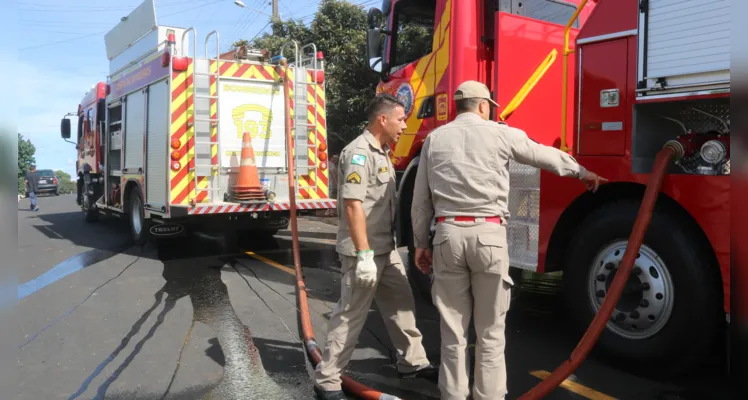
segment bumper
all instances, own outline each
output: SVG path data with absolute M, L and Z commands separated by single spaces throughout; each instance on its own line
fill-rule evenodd
M 244 204 L 230 203 L 198 205 L 191 208 L 186 212 L 190 215 L 206 215 L 217 214 L 240 213 L 274 211 L 290 211 L 290 203 L 284 202 L 282 203 L 276 203 Z M 335 209 L 337 206 L 336 200 L 305 200 L 296 202 L 296 206 L 297 210 L 312 210 Z
M 56 193 L 58 190 L 58 185 L 39 185 L 36 193 Z

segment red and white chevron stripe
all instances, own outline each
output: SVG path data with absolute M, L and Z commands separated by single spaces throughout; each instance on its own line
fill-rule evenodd
M 206 215 L 211 214 L 234 213 L 269 211 L 277 211 L 290 210 L 290 203 L 276 203 L 243 205 L 232 203 L 225 203 L 223 204 L 209 204 L 199 205 L 189 210 L 189 215 Z M 336 209 L 336 200 L 321 200 L 317 201 L 297 201 L 296 208 L 300 210 L 329 209 Z

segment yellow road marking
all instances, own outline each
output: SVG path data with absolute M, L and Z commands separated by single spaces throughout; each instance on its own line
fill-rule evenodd
M 266 258 L 255 253 L 250 251 L 247 251 L 244 253 L 256 259 L 276 268 L 280 270 L 295 276 L 295 270 L 287 267 L 267 258 Z
M 591 400 L 615 400 L 617 399 L 580 384 L 566 379 L 559 386 Z M 551 375 L 550 372 L 541 370 L 539 371 L 531 371 L 530 374 L 540 379 L 544 379 Z

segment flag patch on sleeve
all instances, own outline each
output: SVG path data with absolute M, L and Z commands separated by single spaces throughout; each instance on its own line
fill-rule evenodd
M 365 165 L 366 157 L 365 155 L 359 154 L 354 154 L 351 160 L 351 164 L 359 165 L 363 166 Z

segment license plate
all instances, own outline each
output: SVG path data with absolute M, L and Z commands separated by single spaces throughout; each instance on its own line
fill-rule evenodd
M 45 184 L 48 182 L 45 180 L 39 180 L 39 183 L 41 184 Z

